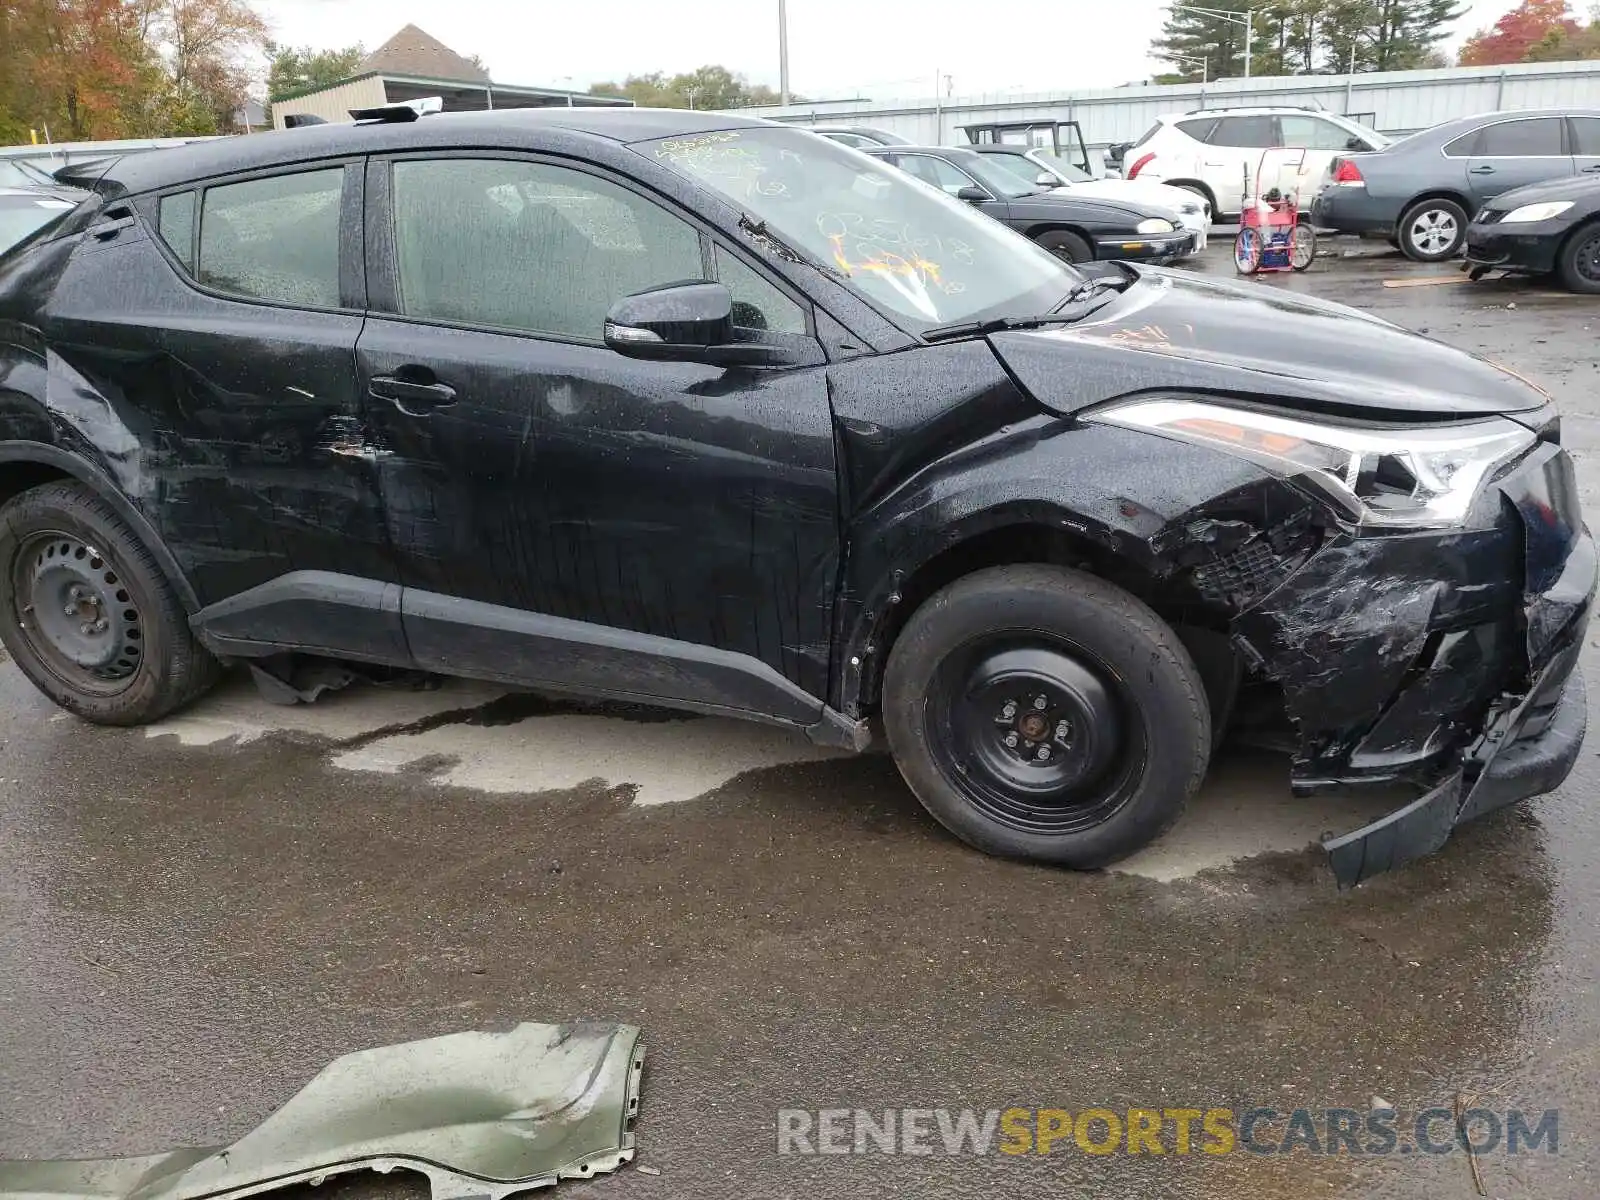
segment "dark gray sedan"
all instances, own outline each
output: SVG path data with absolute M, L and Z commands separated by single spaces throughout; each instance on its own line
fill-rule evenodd
M 1385 234 L 1410 258 L 1423 262 L 1440 261 L 1460 253 L 1471 215 L 1500 193 L 1539 182 L 1581 174 L 1600 175 L 1600 110 L 1582 110 L 1536 110 L 1489 113 L 1445 123 L 1373 152 L 1348 154 L 1335 158 L 1311 209 L 1317 225 L 1344 232 Z

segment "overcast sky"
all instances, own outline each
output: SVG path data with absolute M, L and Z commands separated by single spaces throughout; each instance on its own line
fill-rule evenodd
M 1161 67 L 1145 54 L 1162 21 L 1163 0 L 1010 0 L 984 5 L 948 0 L 788 0 L 791 84 L 795 91 L 813 98 L 865 95 L 881 98 L 930 95 L 936 71 L 953 77 L 955 94 L 1107 87 L 1144 79 Z M 714 62 L 774 88 L 778 82 L 776 0 L 257 0 L 280 42 L 331 48 L 359 41 L 372 49 L 410 21 L 464 55 L 478 54 L 501 83 L 586 88 L 593 82 L 660 70 L 671 74 Z M 1457 25 L 1452 45 L 1514 6 L 1515 0 L 1471 0 L 1468 15 Z

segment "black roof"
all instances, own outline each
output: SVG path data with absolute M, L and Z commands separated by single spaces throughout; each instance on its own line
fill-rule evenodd
M 57 172 L 57 179 L 111 195 L 134 194 L 216 176 L 341 156 L 402 151 L 413 147 L 539 149 L 563 135 L 598 138 L 625 143 L 772 123 L 754 118 L 670 109 L 549 107 L 543 108 L 434 114 L 412 122 L 359 124 L 337 123 L 225 138 L 90 163 Z

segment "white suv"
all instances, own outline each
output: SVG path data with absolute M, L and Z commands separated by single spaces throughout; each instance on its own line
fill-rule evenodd
M 1255 107 L 1220 110 L 1203 110 L 1164 116 L 1124 153 L 1125 177 L 1142 181 L 1157 181 L 1189 189 L 1208 200 L 1216 214 L 1237 214 L 1246 191 L 1253 195 L 1278 187 L 1286 194 L 1298 188 L 1303 209 L 1308 208 L 1335 155 L 1355 150 L 1379 150 L 1389 143 L 1382 135 L 1346 117 L 1324 111 L 1287 107 Z M 1263 152 L 1280 146 L 1284 152 L 1268 155 L 1262 168 Z M 1265 177 L 1257 182 L 1258 167 Z

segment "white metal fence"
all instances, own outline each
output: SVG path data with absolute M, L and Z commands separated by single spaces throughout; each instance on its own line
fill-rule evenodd
M 1547 107 L 1600 107 L 1600 61 L 1323 76 L 1297 76 L 1223 80 L 1200 84 L 1130 86 L 1111 89 L 893 100 L 844 100 L 740 110 L 751 114 L 793 123 L 860 124 L 888 130 L 923 144 L 965 144 L 961 126 L 1002 122 L 1078 120 L 1091 147 L 1138 139 L 1160 115 L 1204 107 L 1239 107 L 1249 105 L 1297 105 L 1348 114 L 1388 135 L 1412 132 L 1450 119 L 1485 111 Z

